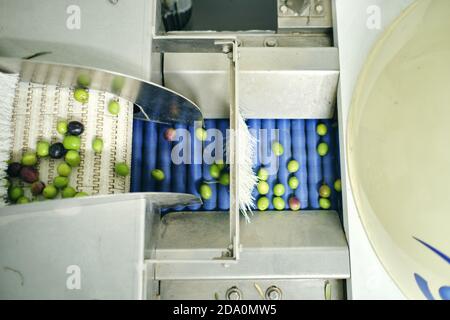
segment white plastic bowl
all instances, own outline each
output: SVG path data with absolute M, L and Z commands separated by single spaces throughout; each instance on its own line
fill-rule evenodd
M 407 298 L 420 299 L 450 299 L 450 49 L 450 0 L 419 0 L 411 6 L 396 20 L 379 41 L 370 55 L 358 82 L 349 116 L 347 153 L 350 179 L 355 201 L 363 224 L 376 253 L 384 266 Z

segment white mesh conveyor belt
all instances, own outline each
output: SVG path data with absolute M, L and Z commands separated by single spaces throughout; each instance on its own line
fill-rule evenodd
M 43 140 L 51 143 L 62 142 L 63 138 L 56 130 L 58 120 L 79 121 L 85 126 L 85 130 L 81 137 L 81 146 L 80 150 L 81 162 L 79 166 L 73 169 L 70 178 L 70 185 L 80 191 L 86 192 L 90 195 L 120 193 L 128 192 L 130 188 L 130 177 L 121 177 L 115 174 L 114 169 L 115 163 L 124 162 L 130 166 L 131 156 L 133 104 L 110 93 L 89 89 L 89 102 L 83 105 L 73 99 L 73 88 L 49 85 L 43 85 L 27 82 L 19 82 L 15 96 L 12 129 L 13 142 L 11 150 L 11 159 L 19 162 L 24 151 L 35 150 L 37 142 Z M 38 166 L 40 178 L 45 184 L 52 183 L 54 177 L 58 175 L 56 171 L 58 164 L 64 161 L 63 159 L 54 160 L 49 158 L 39 160 Z M 112 116 L 107 109 L 110 99 L 118 99 L 121 106 L 119 116 Z M 93 152 L 92 142 L 95 137 L 103 139 L 104 145 L 103 150 L 100 155 Z

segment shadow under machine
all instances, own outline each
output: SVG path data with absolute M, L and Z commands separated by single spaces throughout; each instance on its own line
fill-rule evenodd
M 339 76 L 338 49 L 334 46 L 332 5 L 330 0 L 290 1 L 240 1 L 182 0 L 176 1 L 154 1 L 151 81 L 187 98 L 188 106 L 155 99 L 138 95 L 124 96 L 141 108 L 135 108 L 132 133 L 130 193 L 9 207 L 4 218 L 29 214 L 28 218 L 11 222 L 8 231 L 0 234 L 1 251 L 6 252 L 2 264 L 13 264 L 25 280 L 21 286 L 11 271 L 0 271 L 0 281 L 6 285 L 0 291 L 1 296 L 38 297 L 45 293 L 31 289 L 46 286 L 47 297 L 82 298 L 179 299 L 346 299 L 345 280 L 350 277 L 348 247 L 342 224 L 342 200 L 339 188 L 335 188 L 340 178 L 339 125 L 336 113 L 336 99 Z M 254 172 L 266 167 L 275 159 L 277 169 L 266 178 L 268 191 L 252 190 L 256 204 L 262 196 L 270 200 L 264 212 L 255 207 L 248 223 L 240 213 L 238 199 L 243 176 L 237 160 L 246 152 L 232 135 L 239 125 L 241 115 L 257 143 L 252 155 Z M 68 275 L 57 270 L 73 264 L 80 265 L 84 280 L 81 290 L 68 291 L 58 283 Z M 171 157 L 174 151 L 184 148 L 195 158 L 203 159 L 206 151 L 213 155 L 213 162 L 174 162 Z M 32 241 L 35 251 L 27 251 L 36 262 L 33 267 L 26 265 L 21 254 Z M 206 139 L 199 139 L 195 120 L 202 120 Z M 166 133 L 171 127 L 182 134 L 171 142 Z M 207 184 L 211 193 L 201 201 L 200 186 Z M 294 197 L 299 201 L 300 211 L 291 210 L 289 200 Z M 159 168 L 164 174 L 162 182 L 150 174 Z M 17 242 L 16 234 L 29 230 L 25 238 Z M 34 230 L 37 224 L 46 237 L 38 237 Z M 287 166 L 294 159 L 300 166 L 294 170 Z M 277 153 L 273 148 L 274 143 L 281 145 L 284 151 Z M 323 195 L 322 185 L 329 186 L 330 194 Z M 282 185 L 283 192 L 274 191 L 276 185 Z M 298 183 L 294 188 L 290 182 L 293 176 Z M 221 180 L 223 173 L 228 174 L 229 181 Z M 326 145 L 326 152 L 319 151 L 319 145 Z M 220 167 L 217 175 L 210 167 Z M 54 229 L 66 230 L 63 236 Z M 280 203 L 274 203 L 273 198 L 281 198 Z

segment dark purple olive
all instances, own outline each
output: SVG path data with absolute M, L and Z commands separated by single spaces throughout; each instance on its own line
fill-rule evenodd
M 23 166 L 20 172 L 20 176 L 23 181 L 28 183 L 32 183 L 38 180 L 39 178 L 39 173 L 36 168 L 29 166 L 25 166 L 24 168 Z
M 81 135 L 84 131 L 84 125 L 81 123 L 77 121 L 72 121 L 68 123 L 68 134 L 71 135 L 77 136 Z
M 67 151 L 62 143 L 55 143 L 51 145 L 49 149 L 49 154 L 51 158 L 55 159 L 59 159 L 65 156 L 65 155 Z
M 20 173 L 22 166 L 21 164 L 17 162 L 13 162 L 8 165 L 7 171 L 6 171 L 9 177 L 18 177 Z
M 44 187 L 45 189 L 45 184 L 43 182 L 39 181 L 36 181 L 32 183 L 31 188 L 31 193 L 35 196 L 42 194 Z

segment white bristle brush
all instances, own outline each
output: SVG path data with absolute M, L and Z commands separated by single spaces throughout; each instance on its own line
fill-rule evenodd
M 5 206 L 6 204 L 7 189 L 6 184 L 6 170 L 8 165 L 7 161 L 9 160 L 12 143 L 12 119 L 14 104 L 15 91 L 19 81 L 19 74 L 7 74 L 0 72 L 0 150 L 0 207 Z
M 258 177 L 253 170 L 254 161 L 254 157 L 257 151 L 256 149 L 257 143 L 256 138 L 251 134 L 245 121 L 240 112 L 238 115 L 238 122 L 237 139 L 239 139 L 238 149 L 237 151 L 240 155 L 238 166 L 239 166 L 239 204 L 240 210 L 247 222 L 250 222 L 249 214 L 253 214 L 252 208 L 253 210 L 255 207 L 255 199 L 252 193 L 258 181 Z

